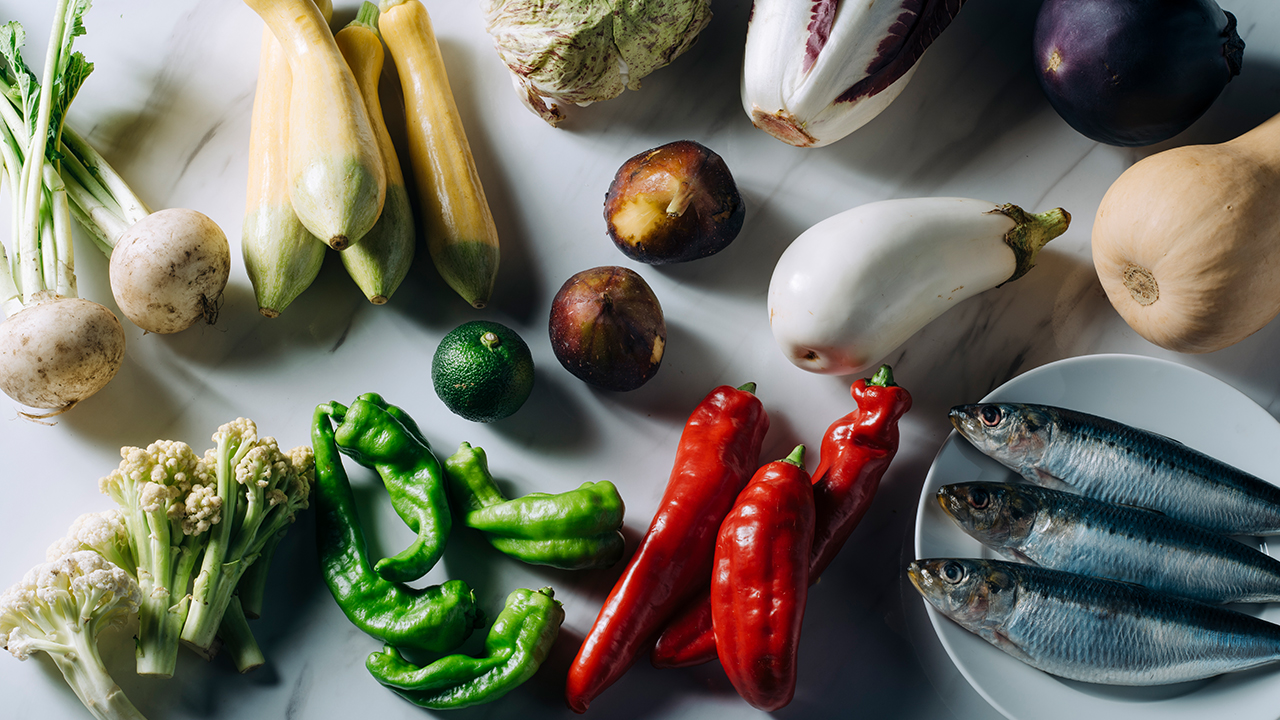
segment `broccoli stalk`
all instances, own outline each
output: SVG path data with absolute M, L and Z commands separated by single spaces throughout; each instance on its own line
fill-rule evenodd
M 206 464 L 184 442 L 158 441 L 145 448 L 123 447 L 120 467 L 100 482 L 100 489 L 114 499 L 120 507 L 135 562 L 136 578 L 142 591 L 137 649 L 137 673 L 168 677 L 174 672 L 180 634 L 191 602 L 186 590 L 211 528 L 222 518 L 222 501 L 215 493 Z
M 199 573 L 195 578 L 189 612 L 181 636 L 183 641 L 199 651 L 207 652 L 213 643 L 223 617 L 241 578 L 268 546 L 295 518 L 297 511 L 306 508 L 314 471 L 314 460 L 310 447 L 302 446 L 285 453 L 280 452 L 274 437 L 258 438 L 256 428 L 251 421 L 241 418 L 219 428 L 213 437 L 218 446 L 206 453 L 205 462 L 213 471 L 224 519 L 209 535 Z
M 32 652 L 43 651 L 50 655 L 68 683 L 88 710 L 99 720 L 145 720 L 110 676 L 102 662 L 97 646 L 98 634 L 108 626 L 121 623 L 138 609 L 141 596 L 139 585 L 126 571 L 92 551 L 78 551 L 35 567 L 17 584 L 0 596 L 0 637 L 11 654 L 21 660 L 27 659 Z

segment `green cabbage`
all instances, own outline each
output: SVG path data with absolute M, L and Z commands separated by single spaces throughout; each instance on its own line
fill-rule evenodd
M 493 36 L 498 52 L 512 73 L 512 80 L 524 104 L 553 126 L 565 118 L 556 102 L 569 102 L 582 105 L 615 97 L 625 89 L 639 90 L 641 79 L 686 51 L 711 19 L 710 0 L 484 0 L 487 31 Z

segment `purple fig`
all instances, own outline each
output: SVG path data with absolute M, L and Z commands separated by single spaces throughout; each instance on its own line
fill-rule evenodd
M 564 283 L 553 300 L 549 325 L 551 345 L 558 360 L 571 373 L 588 384 L 607 390 L 626 391 L 640 387 L 656 374 L 664 354 L 666 331 L 662 310 L 657 298 L 647 283 L 634 271 L 622 267 L 605 266 L 579 272 Z

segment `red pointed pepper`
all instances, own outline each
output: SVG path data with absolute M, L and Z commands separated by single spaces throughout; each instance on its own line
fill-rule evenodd
M 905 389 L 895 384 L 890 367 L 884 364 L 873 377 L 856 381 L 850 390 L 858 408 L 832 424 L 827 431 L 821 445 L 820 461 L 813 475 L 813 488 L 816 514 L 815 533 L 809 568 L 810 583 L 815 582 L 841 548 L 869 507 L 883 475 L 897 451 L 899 442 L 899 420 L 911 407 L 911 396 Z M 705 592 L 682 610 L 665 628 L 651 656 L 654 667 L 683 667 L 706 663 L 716 658 L 715 637 L 712 631 L 710 605 Z
M 610 593 L 568 672 L 565 697 L 572 711 L 584 713 L 590 702 L 622 675 L 653 643 L 657 632 L 684 603 L 705 584 L 711 569 L 717 531 L 757 464 L 761 445 L 769 424 L 761 402 L 754 395 L 754 383 L 739 389 L 721 385 L 706 396 L 687 420 L 677 451 L 674 466 L 659 508 L 640 546 Z
M 810 478 L 803 466 L 804 446 L 798 446 L 788 458 L 767 464 L 757 471 L 719 528 L 710 587 L 710 606 L 717 652 L 725 672 L 738 693 L 754 707 L 768 712 L 782 708 L 792 700 L 796 683 L 797 655 L 809 581 L 809 560 L 814 534 L 814 497 Z

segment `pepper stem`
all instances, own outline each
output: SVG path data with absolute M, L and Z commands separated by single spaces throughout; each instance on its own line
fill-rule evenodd
M 328 416 L 338 423 L 343 421 L 348 410 L 347 407 L 335 401 L 318 405 L 315 411 L 316 415 L 324 414 Z
M 869 386 L 890 387 L 897 387 L 891 369 L 889 365 L 883 364 L 872 377 L 866 380 L 865 384 Z
M 755 394 L 757 386 L 755 382 L 749 382 L 742 385 L 737 388 L 737 390 L 745 392 Z
M 804 465 L 805 445 L 799 445 L 785 458 L 780 462 L 786 462 L 802 469 L 804 469 Z
M 990 212 L 1004 214 L 1014 222 L 1015 226 L 1005 234 L 1004 241 L 1015 254 L 1016 266 L 1013 275 L 1004 282 L 1008 282 L 1018 279 L 1034 266 L 1040 249 L 1052 239 L 1064 233 L 1068 228 L 1071 218 L 1070 214 L 1060 207 L 1038 214 L 1028 213 L 1017 205 L 1005 204 Z

